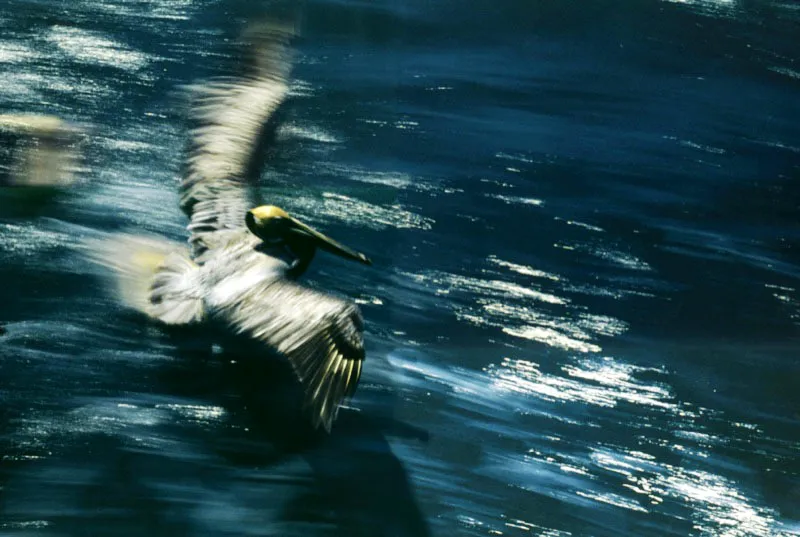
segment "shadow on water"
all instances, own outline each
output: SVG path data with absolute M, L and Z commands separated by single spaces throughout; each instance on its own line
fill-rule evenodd
M 355 536 L 424 536 L 430 533 L 416 502 L 404 467 L 392 451 L 385 434 L 387 430 L 404 434 L 395 421 L 385 420 L 348 408 L 342 410 L 331 434 L 312 429 L 301 407 L 301 388 L 287 362 L 279 357 L 266 355 L 263 348 L 253 348 L 240 340 L 224 342 L 225 352 L 217 355 L 206 353 L 202 359 L 207 367 L 220 369 L 215 381 L 220 383 L 215 391 L 223 396 L 219 404 L 228 411 L 245 435 L 226 437 L 215 442 L 217 454 L 236 467 L 271 467 L 298 457 L 308 466 L 315 486 L 307 489 L 287 505 L 281 517 L 306 520 L 320 517 L 337 528 L 336 534 Z M 190 368 L 197 360 L 197 349 L 190 349 L 184 359 Z
M 115 398 L 112 407 L 166 408 L 182 406 L 157 401 L 190 402 L 186 409 L 220 409 L 212 420 L 163 420 L 163 411 L 127 419 L 121 434 L 112 427 L 102 432 L 63 432 L 71 438 L 59 443 L 65 449 L 44 461 L 27 462 L 14 469 L 0 505 L 5 520 L 24 534 L 37 522 L 36 533 L 67 535 L 212 535 L 249 533 L 259 526 L 265 535 L 427 536 L 431 534 L 416 501 L 404 467 L 392 451 L 385 433 L 395 425 L 350 408 L 343 409 L 331 435 L 311 429 L 300 408 L 300 391 L 287 362 L 251 350 L 246 343 L 227 341 L 225 353 L 212 351 L 207 336 L 183 332 L 169 335 L 169 341 L 181 343 L 177 358 L 153 376 L 152 393 Z

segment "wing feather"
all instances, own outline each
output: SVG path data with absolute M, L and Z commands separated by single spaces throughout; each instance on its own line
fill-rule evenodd
M 273 23 L 260 23 L 249 28 L 243 39 L 249 51 L 244 74 L 239 77 L 219 77 L 206 82 L 190 86 L 189 135 L 179 191 L 181 209 L 192 219 L 188 228 L 195 260 L 220 241 L 212 235 L 244 227 L 245 212 L 259 203 L 249 182 L 259 174 L 259 155 L 263 143 L 266 126 L 276 110 L 284 100 L 288 91 L 288 79 L 291 61 L 288 43 L 293 34 L 292 28 Z
M 354 393 L 360 378 L 361 364 L 365 356 L 363 341 L 363 321 L 358 307 L 351 302 L 311 289 L 288 280 L 268 280 L 252 287 L 220 308 L 217 313 L 235 332 L 259 340 L 288 359 L 304 389 L 304 405 L 311 414 L 312 421 L 315 426 L 321 425 L 329 432 L 341 404 Z

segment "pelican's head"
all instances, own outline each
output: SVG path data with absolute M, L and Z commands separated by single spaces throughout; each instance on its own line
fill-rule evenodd
M 297 239 L 309 241 L 316 247 L 338 255 L 345 258 L 371 265 L 371 260 L 364 255 L 345 246 L 294 218 L 282 209 L 275 206 L 268 205 L 254 208 L 247 212 L 245 220 L 248 228 L 251 232 L 265 242 L 271 244 L 289 243 Z

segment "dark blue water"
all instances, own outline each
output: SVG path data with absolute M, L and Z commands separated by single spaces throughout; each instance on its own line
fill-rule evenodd
M 191 353 L 191 334 L 176 338 L 122 308 L 79 247 L 85 239 L 122 229 L 184 240 L 175 187 L 184 136 L 177 86 L 231 69 L 232 38 L 265 7 L 258 2 L 194 0 L 4 0 L 0 12 L 0 112 L 47 112 L 94 126 L 79 186 L 40 216 L 0 221 L 0 535 L 292 535 L 781 536 L 800 535 L 800 226 L 800 8 L 779 0 L 408 2 L 317 1 L 305 3 L 292 91 L 262 183 L 265 197 L 373 257 L 376 266 L 362 268 L 319 255 L 308 276 L 311 282 L 358 299 L 367 321 L 368 358 L 357 397 L 342 414 L 332 437 L 307 444 L 286 443 L 281 408 L 261 408 L 261 395 L 279 387 L 268 370 L 246 371 Z

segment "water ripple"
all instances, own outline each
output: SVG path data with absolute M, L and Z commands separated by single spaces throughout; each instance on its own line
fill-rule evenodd
M 399 204 L 385 205 L 374 204 L 353 197 L 331 192 L 323 192 L 321 197 L 281 197 L 287 207 L 293 208 L 296 212 L 305 213 L 309 220 L 333 219 L 351 225 L 375 229 L 395 228 L 400 229 L 413 229 L 430 230 L 435 222 L 432 218 L 426 217 L 411 211 Z
M 137 51 L 124 44 L 115 41 L 99 33 L 73 27 L 55 26 L 46 34 L 45 39 L 53 43 L 64 52 L 82 63 L 99 64 L 130 71 L 137 71 L 145 67 L 151 59 L 147 54 Z
M 400 273 L 403 277 L 411 279 L 439 297 L 449 298 L 445 304 L 453 311 L 458 319 L 477 326 L 496 327 L 506 334 L 517 338 L 531 340 L 568 351 L 587 353 L 601 352 L 602 347 L 594 341 L 597 336 L 607 337 L 620 335 L 627 330 L 627 323 L 609 316 L 599 315 L 584 311 L 565 296 L 559 296 L 561 290 L 571 288 L 570 284 L 562 277 L 527 266 L 503 260 L 491 255 L 487 260 L 491 264 L 522 276 L 544 280 L 541 285 L 530 283 L 522 284 L 499 278 L 466 276 L 440 271 L 427 271 L 419 273 Z M 547 291 L 537 287 L 547 286 Z
M 563 365 L 560 370 L 566 375 L 551 374 L 542 372 L 538 364 L 526 360 L 506 358 L 499 364 L 488 367 L 488 371 L 493 380 L 493 385 L 498 389 L 511 391 L 543 398 L 550 401 L 581 402 L 604 407 L 614 407 L 623 402 L 675 411 L 677 407 L 670 389 L 666 386 L 644 382 L 636 379 L 636 375 L 650 370 L 617 361 L 609 357 L 598 360 L 582 360 L 573 365 Z

